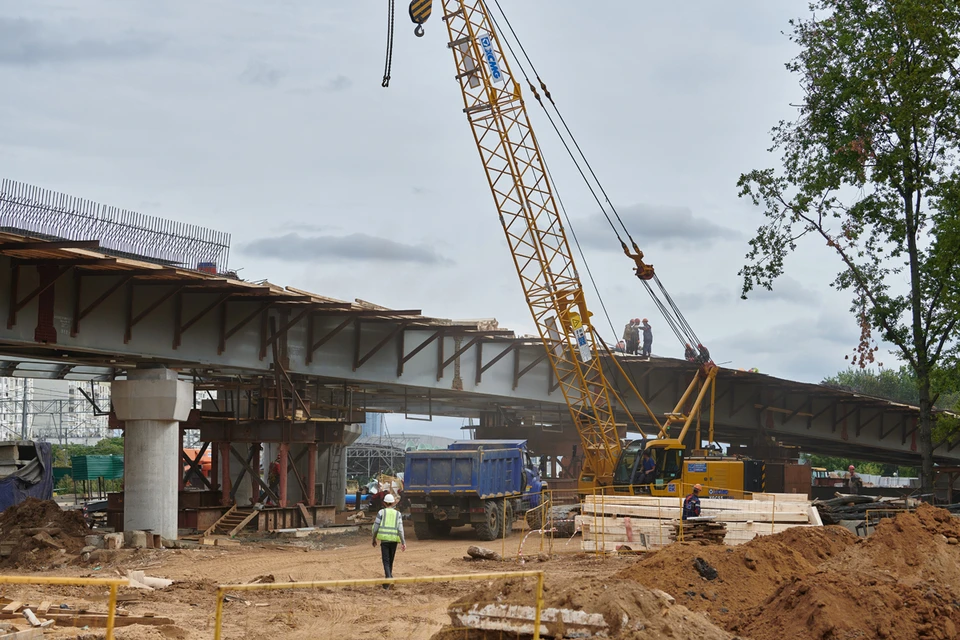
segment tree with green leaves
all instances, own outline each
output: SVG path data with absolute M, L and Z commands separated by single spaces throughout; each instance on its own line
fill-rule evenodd
M 801 50 L 785 67 L 799 77 L 804 94 L 796 120 L 780 122 L 772 131 L 773 148 L 782 154 L 782 172 L 764 168 L 740 175 L 740 195 L 763 209 L 765 221 L 752 240 L 743 271 L 743 298 L 757 286 L 769 289 L 786 268 L 786 258 L 808 240 L 826 244 L 839 262 L 833 286 L 852 293 L 852 309 L 862 334 L 853 361 L 863 367 L 875 361 L 878 338 L 892 345 L 893 351 L 915 373 L 920 411 L 918 430 L 924 490 L 933 488 L 933 409 L 940 386 L 957 372 L 957 323 L 960 318 L 960 168 L 960 2 L 956 0 L 814 0 L 810 17 L 791 21 L 791 39 Z

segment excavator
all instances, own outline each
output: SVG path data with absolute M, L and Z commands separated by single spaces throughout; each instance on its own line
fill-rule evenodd
M 673 410 L 660 419 L 648 406 L 615 356 L 596 332 L 548 172 L 529 118 L 520 79 L 511 72 L 496 17 L 486 0 L 438 0 L 463 101 L 463 111 L 471 128 L 523 292 L 551 366 L 581 440 L 583 463 L 577 486 L 582 495 L 604 487 L 618 493 L 677 497 L 698 482 L 714 497 L 747 497 L 751 491 L 763 491 L 763 462 L 717 455 L 701 448 L 700 417 L 709 393 L 708 442 L 714 442 L 714 401 L 718 369 L 664 289 L 654 270 L 613 209 L 627 239 L 623 238 L 608 214 L 608 218 L 638 279 L 644 284 L 681 341 L 689 335 L 700 351 L 693 359 L 699 368 Z M 604 363 L 618 371 L 658 432 L 656 437 L 648 438 L 631 413 L 627 403 L 604 369 Z M 425 35 L 424 25 L 433 13 L 434 0 L 412 0 L 408 12 L 418 37 Z M 545 83 L 535 74 L 538 88 L 515 56 L 531 95 L 544 107 L 556 106 Z M 615 416 L 616 405 L 620 407 L 640 439 L 621 443 Z M 658 471 L 641 484 L 641 453 L 649 451 Z M 390 1 L 387 63 L 382 86 L 388 86 L 394 10 Z M 696 448 L 688 454 L 683 441 L 696 421 Z M 500 17 L 515 37 L 515 32 L 501 8 Z

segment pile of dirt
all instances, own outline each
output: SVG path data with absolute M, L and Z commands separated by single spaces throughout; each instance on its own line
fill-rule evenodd
M 956 638 L 960 625 L 960 521 L 945 510 L 923 504 L 916 512 L 899 514 L 895 519 L 883 521 L 869 538 L 820 564 L 817 571 L 778 588 L 748 622 L 730 628 L 760 640 L 801 633 L 812 638 L 906 637 L 930 639 Z
M 859 638 L 915 638 L 923 640 L 940 640 L 956 638 L 960 622 L 960 610 L 955 600 L 945 600 L 935 588 L 917 588 L 895 583 L 866 582 L 832 571 L 824 571 L 800 578 L 777 589 L 768 601 L 755 609 L 752 615 L 728 628 L 756 640 L 777 640 L 787 637 L 839 640 Z
M 674 596 L 678 602 L 693 610 L 708 612 L 711 618 L 730 628 L 747 612 L 766 600 L 780 585 L 792 583 L 794 578 L 813 573 L 822 562 L 840 554 L 857 543 L 857 537 L 842 527 L 796 527 L 774 535 L 758 537 L 745 544 L 733 547 L 720 545 L 702 546 L 695 543 L 676 543 L 668 546 L 616 574 L 613 579 L 637 582 L 650 588 L 660 589 Z M 718 572 L 714 580 L 705 579 L 697 569 L 697 559 L 702 559 Z
M 888 580 L 892 575 L 898 582 L 911 586 L 932 581 L 960 600 L 960 520 L 948 511 L 922 504 L 915 512 L 899 514 L 895 519 L 882 521 L 875 531 L 861 544 L 853 547 L 828 563 L 823 567 L 865 579 Z
M 915 512 L 899 514 L 896 518 L 883 521 L 869 537 L 861 540 L 842 527 L 793 528 L 776 535 L 760 537 L 739 547 L 705 546 L 687 543 L 672 544 L 614 575 L 623 587 L 630 581 L 666 591 L 691 610 L 703 612 L 729 631 L 758 640 L 779 640 L 784 637 L 827 638 L 832 639 L 905 637 L 931 639 L 957 638 L 960 627 L 960 521 L 945 510 L 925 505 Z M 702 561 L 717 571 L 716 579 L 707 579 Z
M 89 532 L 81 511 L 64 511 L 53 501 L 45 501 L 30 497 L 23 502 L 7 509 L 0 514 L 0 539 L 5 555 L 0 556 L 0 567 L 15 567 L 29 569 L 41 569 L 67 562 L 69 555 L 79 553 L 85 544 L 84 538 Z
M 544 588 L 544 609 L 559 608 L 601 615 L 608 626 L 608 637 L 618 640 L 650 640 L 668 637 L 674 637 L 695 640 L 729 640 L 732 635 L 715 625 L 705 617 L 677 604 L 674 598 L 661 591 L 653 590 L 631 583 L 620 584 L 608 578 L 586 578 L 573 584 L 548 576 Z M 501 582 L 494 581 L 453 602 L 450 607 L 469 608 L 474 605 L 482 607 L 487 604 L 530 606 L 534 600 L 535 585 L 533 581 L 508 580 Z M 433 635 L 432 640 L 440 640 L 464 637 L 464 629 L 448 627 Z M 471 629 L 469 637 L 483 640 L 511 636 L 498 631 L 481 632 Z M 547 637 L 563 636 L 563 629 L 554 622 L 543 622 L 548 630 Z

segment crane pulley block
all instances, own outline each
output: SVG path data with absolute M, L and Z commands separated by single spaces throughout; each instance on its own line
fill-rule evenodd
M 424 33 L 422 25 L 428 20 L 432 13 L 432 8 L 433 0 L 412 0 L 409 6 L 409 14 L 411 21 L 417 25 L 414 32 L 418 37 L 422 37 Z

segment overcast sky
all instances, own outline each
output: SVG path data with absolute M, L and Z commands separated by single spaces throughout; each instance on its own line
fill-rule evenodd
M 534 332 L 462 108 L 438 2 L 424 38 L 415 38 L 400 0 L 391 87 L 381 89 L 386 23 L 386 1 L 322 2 L 302 0 L 0 0 L 0 175 L 122 207 L 231 232 L 231 264 L 246 280 L 266 280 L 348 300 L 359 298 L 397 308 L 421 308 L 427 315 L 460 319 L 493 317 L 521 334 Z M 767 151 L 771 125 L 794 114 L 800 85 L 782 66 L 795 52 L 783 32 L 790 18 L 805 15 L 807 0 L 661 3 L 607 0 L 592 6 L 569 0 L 500 0 L 526 48 L 639 245 L 717 362 L 811 383 L 842 370 L 859 337 L 847 297 L 827 287 L 839 265 L 830 252 L 814 243 L 787 262 L 789 273 L 772 292 L 740 300 L 739 268 L 761 214 L 736 196 L 739 172 L 778 164 Z M 682 347 L 665 327 L 537 105 L 530 101 L 532 121 L 618 335 L 630 317 L 649 317 L 655 330 L 654 354 L 681 357 Z M 588 287 L 589 302 L 602 319 L 598 295 Z M 412 429 L 393 418 L 391 430 Z

